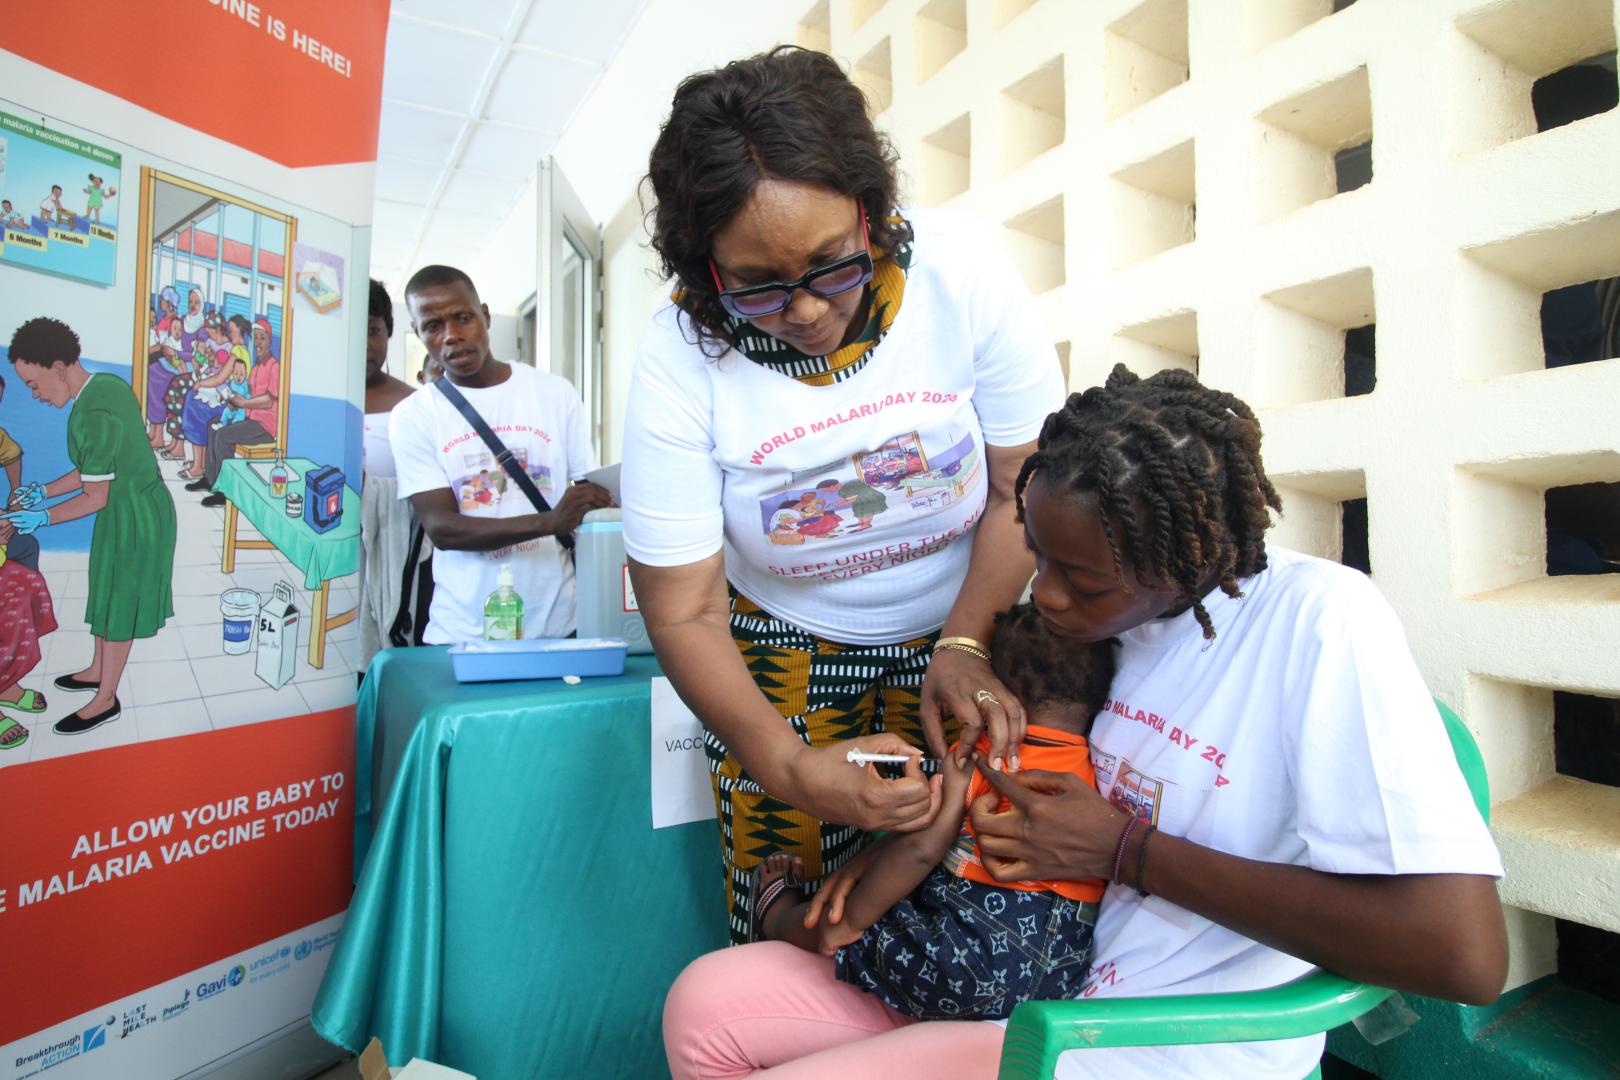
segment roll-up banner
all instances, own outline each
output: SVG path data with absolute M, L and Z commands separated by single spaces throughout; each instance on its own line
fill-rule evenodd
M 10 0 L 0 39 L 0 605 L 0 1078 L 179 1077 L 220 1069 L 304 1022 L 350 896 L 361 420 L 369 237 L 388 0 Z M 307 475 L 321 497 L 303 499 Z

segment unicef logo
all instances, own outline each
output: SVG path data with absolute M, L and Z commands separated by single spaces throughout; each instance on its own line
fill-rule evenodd
M 291 949 L 286 946 L 282 946 L 279 951 L 279 955 L 281 959 L 285 959 L 291 954 Z
M 241 984 L 246 974 L 246 970 L 245 966 L 238 964 L 229 971 L 228 978 L 229 985 L 233 987 Z
M 300 962 L 312 954 L 312 945 L 308 938 L 300 941 L 294 950 L 294 958 Z

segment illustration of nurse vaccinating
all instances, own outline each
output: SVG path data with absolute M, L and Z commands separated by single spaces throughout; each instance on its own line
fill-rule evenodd
M 176 510 L 152 454 L 143 416 L 129 385 L 111 374 L 88 372 L 80 363 L 80 342 L 74 331 L 60 320 L 40 316 L 21 325 L 10 339 L 9 358 L 37 400 L 58 408 L 71 407 L 67 429 L 68 457 L 76 468 L 44 485 L 28 484 L 16 491 L 12 510 L 0 515 L 22 534 L 94 514 L 85 620 L 94 639 L 94 656 L 86 669 L 56 678 L 54 686 L 66 691 L 94 691 L 90 701 L 55 724 L 52 730 L 61 735 L 83 734 L 120 717 L 117 691 L 134 639 L 153 637 L 174 614 L 171 589 L 176 532 Z M 46 497 L 74 496 L 47 508 L 40 508 Z

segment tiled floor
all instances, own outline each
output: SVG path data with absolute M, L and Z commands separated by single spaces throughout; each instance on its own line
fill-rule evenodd
M 177 474 L 180 464 L 161 460 L 159 464 L 176 505 L 178 524 L 173 585 L 175 614 L 155 637 L 135 641 L 118 693 L 123 712 L 119 719 L 82 736 L 60 736 L 51 731 L 52 723 L 86 703 L 89 694 L 60 691 L 51 685 L 55 676 L 82 671 L 92 657 L 93 643 L 83 618 L 88 582 L 88 554 L 49 551 L 49 532 L 42 533 L 40 568 L 48 580 L 59 628 L 41 640 L 42 661 L 21 683 L 45 694 L 50 706 L 38 716 L 6 711 L 32 731 L 21 747 L 0 752 L 0 768 L 92 750 L 264 721 L 353 703 L 358 649 L 357 625 L 352 622 L 328 633 L 323 668 L 310 667 L 307 652 L 311 600 L 300 573 L 274 550 L 238 551 L 234 573 L 220 573 L 225 511 L 201 506 L 199 493 L 186 491 Z M 234 655 L 224 653 L 220 594 L 229 588 L 246 588 L 268 597 L 278 580 L 290 584 L 302 616 L 294 677 L 278 690 L 255 674 L 256 652 Z M 329 604 L 333 614 L 350 610 L 357 604 L 357 575 L 331 582 Z M 259 534 L 239 517 L 238 537 L 255 539 Z

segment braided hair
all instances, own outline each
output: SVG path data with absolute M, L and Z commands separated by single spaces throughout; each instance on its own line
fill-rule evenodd
M 1264 534 L 1270 524 L 1268 508 L 1281 511 L 1281 500 L 1265 474 L 1260 452 L 1261 430 L 1251 409 L 1234 395 L 1205 387 L 1191 373 L 1171 368 L 1143 380 L 1122 365 L 1116 365 L 1104 385 L 1071 395 L 1061 410 L 1046 418 L 1036 450 L 1023 464 L 1015 487 L 1020 516 L 1029 480 L 1039 471 L 1056 490 L 1095 494 L 1118 580 L 1128 583 L 1121 549 L 1143 576 L 1176 589 L 1178 605 L 1190 605 L 1206 639 L 1216 636 L 1201 599 L 1200 588 L 1213 577 L 1228 597 L 1241 597 L 1238 580 L 1266 568 Z
M 1087 720 L 1101 711 L 1109 691 L 1115 669 L 1112 643 L 1107 641 L 1081 645 L 1059 639 L 1047 630 L 1034 604 L 1025 602 L 997 615 L 992 643 L 992 670 L 1027 708 L 1048 704 L 1081 707 Z

